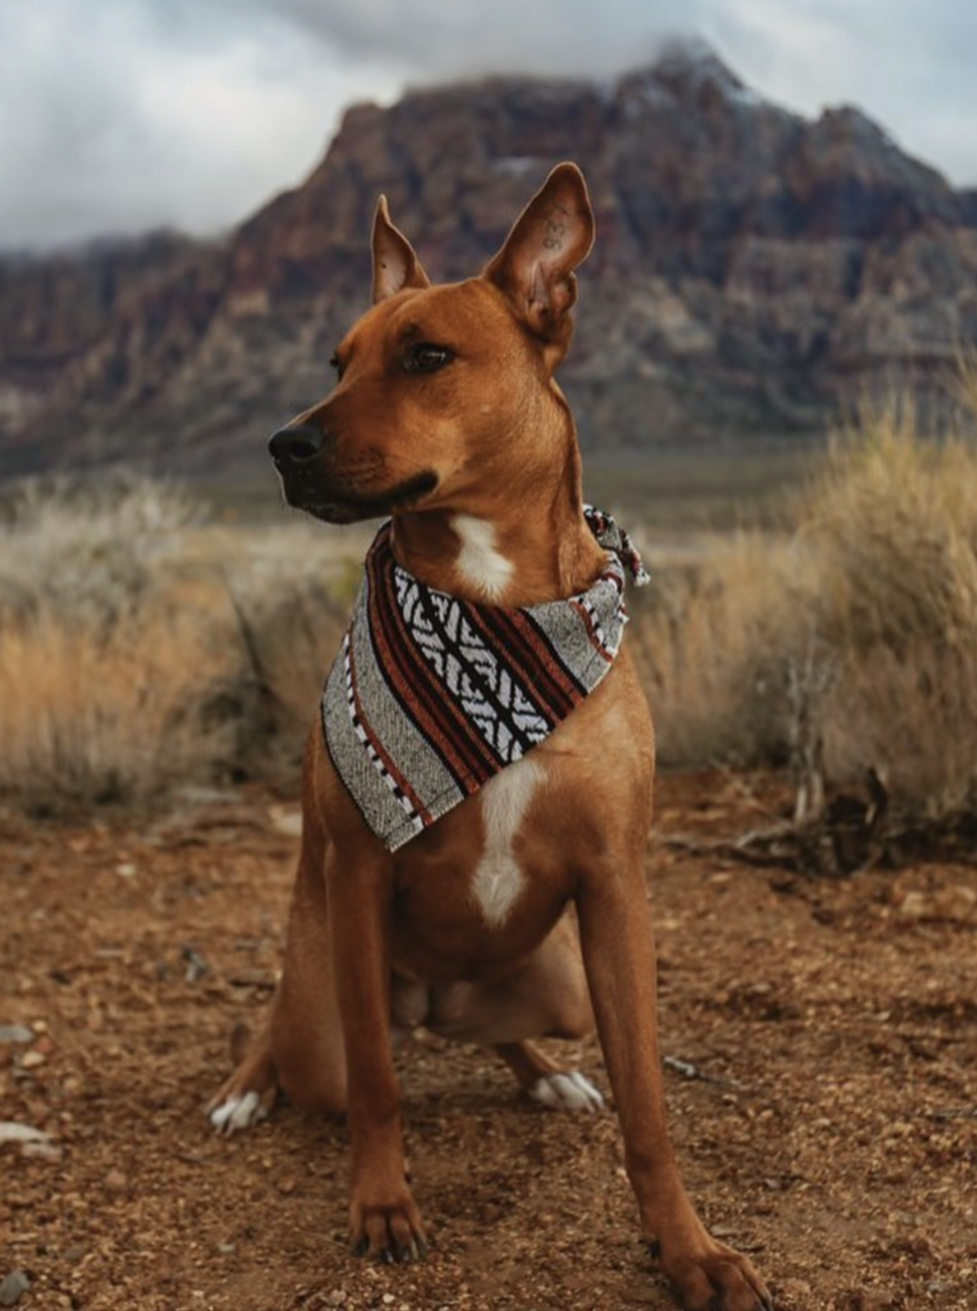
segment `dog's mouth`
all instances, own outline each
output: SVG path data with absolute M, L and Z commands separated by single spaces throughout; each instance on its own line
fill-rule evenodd
M 392 488 L 377 494 L 363 494 L 344 489 L 318 486 L 283 479 L 285 498 L 290 505 L 318 519 L 335 524 L 347 524 L 363 520 L 386 516 L 397 510 L 409 509 L 427 497 L 438 485 L 438 475 L 429 470 L 415 475 Z

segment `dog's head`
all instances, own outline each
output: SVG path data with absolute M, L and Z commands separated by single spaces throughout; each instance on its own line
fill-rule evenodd
M 576 290 L 575 268 L 586 258 L 593 242 L 594 220 L 583 176 L 573 164 L 559 164 L 513 226 L 503 246 L 480 276 L 458 284 L 432 286 L 408 240 L 391 222 L 385 199 L 380 197 L 373 228 L 373 306 L 342 340 L 333 359 L 339 378 L 331 393 L 271 438 L 270 449 L 289 503 L 320 518 L 339 524 L 410 509 L 469 510 L 488 484 L 502 490 L 554 461 L 554 450 L 573 437 L 572 421 L 552 374 L 569 347 Z

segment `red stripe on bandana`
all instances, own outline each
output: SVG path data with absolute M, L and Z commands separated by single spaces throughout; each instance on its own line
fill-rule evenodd
M 445 693 L 427 662 L 418 652 L 398 603 L 393 582 L 393 562 L 388 543 L 377 541 L 376 555 L 372 550 L 367 562 L 370 591 L 370 631 L 377 650 L 378 664 L 387 684 L 408 715 L 437 749 L 449 771 L 470 795 L 497 770 L 490 750 L 458 706 Z

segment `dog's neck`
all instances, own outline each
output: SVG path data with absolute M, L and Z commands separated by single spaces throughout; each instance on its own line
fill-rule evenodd
M 509 606 L 525 606 L 564 598 L 586 589 L 600 573 L 605 555 L 584 521 L 577 452 L 563 479 L 548 488 L 510 489 L 505 497 L 445 509 L 395 514 L 393 548 L 397 562 L 424 583 L 465 600 Z

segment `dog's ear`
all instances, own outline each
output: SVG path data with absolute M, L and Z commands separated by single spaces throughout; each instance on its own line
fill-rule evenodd
M 373 269 L 373 302 L 377 303 L 407 288 L 423 289 L 431 285 L 429 280 L 408 240 L 391 221 L 385 195 L 381 195 L 378 200 L 374 221 L 372 239 Z
M 545 183 L 519 217 L 501 249 L 482 274 L 501 289 L 532 332 L 566 351 L 572 330 L 570 312 L 577 296 L 577 283 L 573 270 L 588 256 L 594 240 L 595 222 L 586 184 L 580 170 L 573 163 L 562 163 L 552 170 Z

